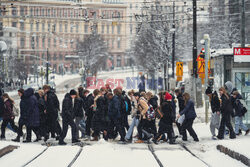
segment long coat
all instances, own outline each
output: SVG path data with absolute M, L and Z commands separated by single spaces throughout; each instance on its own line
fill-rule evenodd
M 18 124 L 23 124 L 23 125 L 27 124 L 28 112 L 28 108 L 29 106 L 27 105 L 28 101 L 28 97 L 27 99 L 24 95 L 21 96 L 20 105 L 20 115 Z
M 223 94 L 221 97 L 221 106 L 220 108 L 222 115 L 231 115 L 233 112 L 233 105 L 232 105 L 230 97 L 229 99 Z
M 10 118 L 14 117 L 13 110 L 13 106 L 12 102 L 8 99 L 5 101 L 4 102 L 4 106 L 3 115 L 2 113 L 3 120 L 12 119 Z
M 32 88 L 28 88 L 28 89 L 24 91 L 24 95 L 23 96 L 28 99 L 25 100 L 27 107 L 28 105 L 27 110 L 27 116 L 28 114 L 27 122 L 27 126 L 32 127 L 38 127 L 40 124 L 40 115 L 38 107 L 38 101 L 35 95 L 34 94 L 34 90 Z
M 185 115 L 185 119 L 193 119 L 197 117 L 194 106 L 194 102 L 192 100 L 188 100 L 187 104 L 186 104 L 184 109 L 181 111 L 180 115 L 186 114 Z
M 96 100 L 96 111 L 94 113 L 92 120 L 92 128 L 95 129 L 102 130 L 104 127 L 105 120 L 105 116 L 106 110 L 105 112 L 106 107 L 105 100 L 103 96 L 101 96 L 94 100 Z

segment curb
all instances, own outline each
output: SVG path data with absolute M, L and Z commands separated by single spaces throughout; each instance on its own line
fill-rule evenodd
M 217 151 L 218 149 L 221 153 L 222 152 L 227 155 L 230 156 L 230 157 L 235 159 L 243 163 L 248 166 L 250 166 L 250 159 L 247 157 L 243 155 L 228 148 L 222 145 L 217 145 L 216 149 L 217 147 Z

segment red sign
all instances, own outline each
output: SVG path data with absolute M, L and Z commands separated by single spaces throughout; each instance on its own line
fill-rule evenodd
M 234 62 L 250 62 L 250 48 L 234 48 Z

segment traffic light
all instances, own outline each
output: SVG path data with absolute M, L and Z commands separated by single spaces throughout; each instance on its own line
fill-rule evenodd
M 199 55 L 201 59 L 202 58 L 205 59 L 205 51 L 203 47 Z

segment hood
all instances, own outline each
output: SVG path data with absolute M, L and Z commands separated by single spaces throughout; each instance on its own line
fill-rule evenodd
M 226 88 L 228 94 L 231 94 L 233 90 L 233 85 L 231 81 L 227 81 L 225 84 L 225 88 Z
M 71 98 L 70 94 L 68 93 L 66 93 L 64 97 L 65 98 Z
M 24 95 L 22 96 L 29 97 L 31 96 L 34 95 L 34 89 L 33 88 L 29 88 L 24 91 Z

